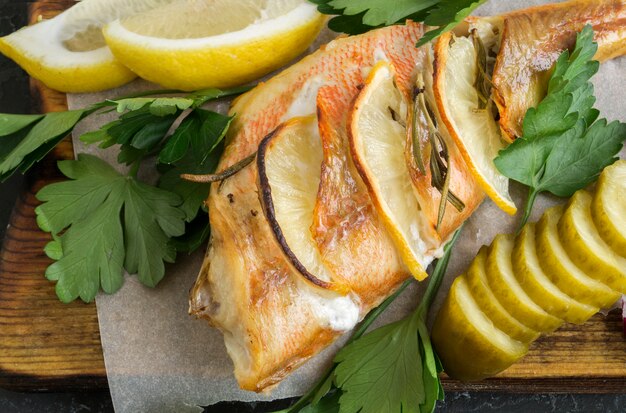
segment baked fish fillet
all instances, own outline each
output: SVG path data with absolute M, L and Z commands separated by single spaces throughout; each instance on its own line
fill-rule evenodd
M 380 29 L 360 36 L 337 39 L 237 100 L 230 111 L 236 116 L 227 136 L 227 147 L 218 168 L 223 169 L 254 153 L 263 138 L 291 117 L 317 114 L 324 153 L 321 184 L 313 223 L 302 223 L 304 232 L 310 224 L 325 263 L 350 291 L 350 298 L 311 285 L 289 266 L 263 214 L 257 191 L 258 170 L 255 162 L 219 185 L 213 185 L 208 202 L 212 232 L 212 236 L 205 263 L 191 292 L 190 313 L 204 318 L 224 332 L 227 349 L 234 362 L 236 376 L 242 388 L 257 391 L 272 385 L 347 330 L 397 288 L 410 274 L 402 262 L 385 227 L 378 217 L 367 192 L 350 160 L 345 122 L 350 107 L 371 67 L 380 59 L 389 59 L 396 67 L 399 82 L 405 90 L 412 90 L 415 75 L 422 67 L 426 53 L 414 47 L 424 30 L 418 23 Z M 476 189 L 474 205 L 478 205 L 484 196 Z M 472 212 L 470 207 L 458 220 L 456 226 Z

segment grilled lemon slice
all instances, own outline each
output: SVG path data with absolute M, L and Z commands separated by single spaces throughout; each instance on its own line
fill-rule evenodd
M 626 258 L 626 214 L 623 212 L 626 211 L 626 161 L 622 160 L 606 168 L 600 176 L 592 203 L 591 210 L 595 225 L 601 237 L 615 252 Z
M 352 158 L 362 178 L 400 253 L 403 260 L 416 279 L 421 280 L 427 276 L 425 269 L 439 244 L 436 234 L 421 209 L 415 193 L 405 156 L 407 105 L 403 96 L 395 85 L 393 68 L 386 61 L 381 61 L 374 67 L 358 97 L 349 116 L 349 134 Z
M 509 180 L 497 170 L 494 161 L 499 151 L 505 147 L 501 139 L 499 126 L 489 108 L 479 109 L 479 95 L 475 85 L 478 74 L 478 68 L 475 64 L 477 52 L 472 41 L 465 37 L 456 37 L 451 32 L 441 36 L 435 44 L 435 65 L 434 86 L 435 98 L 441 117 L 461 152 L 472 174 L 487 194 L 501 209 L 510 214 L 515 214 L 517 209 L 509 194 Z
M 449 293 L 435 321 L 431 334 L 432 340 L 444 367 L 445 372 L 453 378 L 465 381 L 478 380 L 495 375 L 505 369 L 525 355 L 528 349 L 527 345 L 515 340 L 494 326 L 491 320 L 481 310 L 474 300 L 464 277 L 458 277 L 453 283 Z
M 324 264 L 309 227 L 313 221 L 313 213 L 321 174 L 322 152 L 321 142 L 315 116 L 294 118 L 284 123 L 261 142 L 257 157 L 259 195 L 264 212 L 277 241 L 291 265 L 310 282 L 319 287 L 343 293 L 347 292 L 345 287 L 334 282 L 331 272 Z

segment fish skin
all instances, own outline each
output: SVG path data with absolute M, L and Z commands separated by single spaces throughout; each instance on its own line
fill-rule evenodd
M 523 120 L 528 108 L 536 106 L 545 95 L 551 68 L 563 50 L 574 46 L 577 33 L 581 31 L 586 24 L 592 24 L 599 48 L 595 58 L 601 62 L 623 55 L 626 51 L 626 0 L 575 0 L 555 4 L 549 4 L 512 12 L 501 16 L 503 28 L 501 45 L 493 75 L 494 97 L 501 115 L 500 126 L 504 137 L 509 141 L 521 136 Z
M 272 386 L 343 333 L 329 328 L 319 318 L 314 303 L 307 299 L 307 294 L 320 292 L 303 281 L 300 273 L 294 273 L 285 259 L 263 214 L 256 187 L 258 176 L 256 163 L 252 163 L 236 175 L 212 187 L 208 202 L 212 235 L 206 258 L 197 280 L 190 293 L 190 313 L 205 319 L 224 333 L 227 350 L 234 362 L 236 378 L 243 389 L 261 391 Z M 226 148 L 217 169 L 224 169 L 255 152 L 261 140 L 281 125 L 293 102 L 309 80 L 320 76 L 326 86 L 342 81 L 350 85 L 349 91 L 334 90 L 339 94 L 328 101 L 347 107 L 357 94 L 366 70 L 375 63 L 375 50 L 380 47 L 391 56 L 403 56 L 399 66 L 409 66 L 413 55 L 417 59 L 418 53 L 414 45 L 423 32 L 422 25 L 412 23 L 405 26 L 394 26 L 378 30 L 356 37 L 339 38 L 236 100 L 231 109 L 231 114 L 237 114 L 226 138 Z M 326 245 L 327 262 L 343 269 L 342 277 L 348 281 L 360 300 L 361 317 L 388 296 L 410 275 L 402 263 L 368 199 L 368 193 L 357 187 L 357 198 L 331 198 L 333 202 L 347 202 L 350 219 L 356 220 L 359 231 L 352 241 L 365 243 L 350 254 L 349 261 L 370 254 L 380 273 L 369 273 L 362 283 L 355 274 L 346 274 L 348 265 L 338 262 L 338 250 Z M 354 186 L 362 185 L 353 170 L 345 169 L 347 148 L 333 136 L 325 138 L 325 151 L 338 142 L 343 160 L 336 167 L 329 155 L 325 167 L 348 174 L 355 181 Z M 345 121 L 333 107 L 327 108 L 328 127 L 343 129 L 341 139 L 345 139 Z M 332 205 L 337 224 L 341 222 L 341 205 Z M 334 237 L 340 235 L 341 225 L 328 226 Z M 372 245 L 383 246 L 383 251 L 364 250 Z M 362 204 L 363 211 L 355 211 L 355 200 Z M 322 234 L 326 231 L 316 225 L 314 233 Z M 354 187 L 345 192 L 352 195 Z

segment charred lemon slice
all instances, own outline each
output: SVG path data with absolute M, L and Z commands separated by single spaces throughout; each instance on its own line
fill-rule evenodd
M 519 321 L 530 328 L 540 332 L 552 332 L 562 324 L 562 320 L 549 314 L 529 297 L 520 284 L 514 274 L 511 259 L 514 243 L 512 235 L 498 235 L 492 244 L 486 263 L 486 272 L 490 287 L 497 299 L 507 311 Z
M 292 118 L 280 126 L 261 142 L 257 156 L 259 196 L 264 212 L 277 241 L 291 265 L 310 282 L 319 287 L 336 291 L 340 293 L 347 293 L 347 288 L 343 285 L 334 282 L 331 272 L 324 264 L 309 227 L 313 221 L 313 213 L 321 174 L 322 152 L 321 142 L 315 117 Z
M 489 286 L 485 270 L 485 263 L 487 256 L 487 248 L 483 246 L 463 277 L 466 278 L 468 288 L 471 292 L 474 299 L 480 308 L 490 319 L 496 327 L 514 339 L 526 343 L 530 343 L 539 337 L 539 332 L 529 328 L 510 315 L 497 299 Z
M 592 195 L 585 191 L 578 191 L 571 199 L 564 214 L 560 219 L 558 227 L 560 239 L 571 260 L 589 276 L 605 284 L 611 288 L 622 293 L 626 293 L 626 258 L 615 253 L 603 240 L 595 226 L 591 214 Z
M 510 214 L 515 214 L 517 209 L 509 194 L 509 180 L 499 172 L 494 163 L 499 151 L 505 147 L 501 139 L 499 126 L 489 108 L 481 108 L 479 93 L 475 85 L 479 74 L 479 68 L 473 63 L 477 61 L 477 51 L 471 39 L 464 37 L 457 37 L 450 33 L 441 36 L 435 44 L 435 70 L 434 85 L 435 99 L 443 121 L 466 161 L 472 174 L 487 194 L 501 209 Z
M 626 161 L 621 160 L 606 168 L 600 176 L 596 192 L 593 199 L 591 210 L 595 225 L 601 237 L 615 252 L 626 258 Z
M 445 372 L 453 378 L 465 381 L 478 380 L 495 375 L 507 368 L 526 354 L 528 349 L 527 345 L 515 340 L 494 326 L 491 320 L 481 310 L 475 302 L 464 278 L 459 276 L 454 282 L 446 299 L 436 318 L 431 335 L 433 343 L 444 367 Z
M 425 269 L 439 244 L 436 235 L 421 208 L 413 189 L 413 185 L 405 156 L 407 104 L 394 82 L 394 71 L 388 62 L 381 61 L 374 67 L 358 97 L 349 118 L 349 134 L 352 157 L 361 177 L 365 183 L 377 209 L 384 221 L 405 263 L 416 279 L 421 280 L 427 276 Z
M 521 286 L 534 302 L 539 304 L 545 311 L 554 316 L 572 323 L 581 324 L 585 322 L 599 310 L 599 308 L 576 301 L 558 288 L 544 273 L 540 265 L 535 246 L 535 224 L 527 224 L 516 239 L 512 254 L 513 273 Z

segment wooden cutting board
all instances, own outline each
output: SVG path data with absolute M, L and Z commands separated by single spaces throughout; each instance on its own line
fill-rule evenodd
M 43 274 L 50 261 L 42 251 L 50 237 L 37 228 L 34 209 L 38 204 L 34 194 L 43 186 L 61 178 L 55 167 L 56 160 L 73 158 L 72 142 L 67 139 L 28 175 L 28 191 L 21 194 L 14 208 L 0 254 L 0 388 L 15 390 L 82 390 L 106 388 L 107 384 L 95 305 L 78 302 L 67 305 L 60 303 L 56 297 L 53 284 L 45 279 Z M 622 325 L 620 315 L 615 312 L 606 317 L 598 315 L 582 326 L 568 325 L 534 343 L 530 352 L 523 360 L 498 376 L 478 383 L 466 384 L 444 378 L 444 387 L 450 391 L 472 391 L 592 393 L 626 393 L 626 341 L 622 335 Z M 39 103 L 40 112 L 58 111 L 67 109 L 65 95 L 48 89 L 37 81 L 31 81 L 31 92 Z M 31 23 L 42 17 L 49 18 L 73 4 L 70 0 L 36 1 L 30 5 L 29 16 Z

